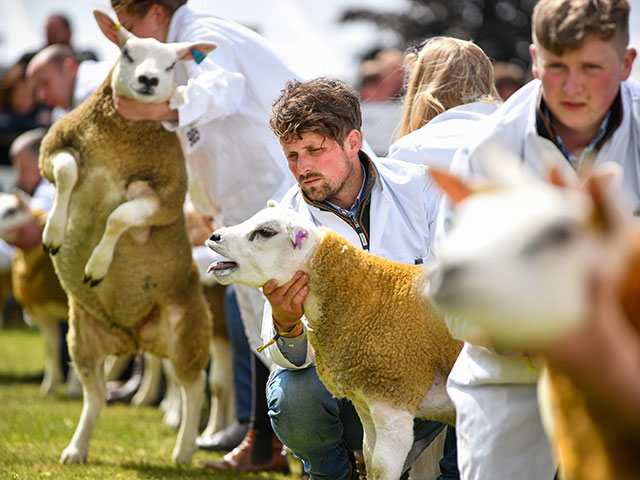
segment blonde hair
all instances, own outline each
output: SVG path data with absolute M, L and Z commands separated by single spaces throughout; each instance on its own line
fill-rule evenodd
M 494 70 L 491 62 L 482 49 L 472 42 L 449 37 L 432 37 L 415 51 L 405 54 L 405 64 L 408 77 L 401 121 L 397 129 L 397 139 L 421 127 L 441 113 L 456 106 L 477 101 L 497 102 L 500 98 L 494 83 Z

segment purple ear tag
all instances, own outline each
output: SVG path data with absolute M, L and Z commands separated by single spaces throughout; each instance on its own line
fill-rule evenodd
M 302 248 L 302 238 L 304 238 L 308 236 L 307 232 L 301 231 L 296 235 L 296 240 L 294 246 L 293 246 L 295 250 L 296 246 L 301 250 Z

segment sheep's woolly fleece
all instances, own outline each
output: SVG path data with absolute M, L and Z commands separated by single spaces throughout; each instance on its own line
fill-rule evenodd
M 50 258 L 39 245 L 28 251 L 16 248 L 12 265 L 12 283 L 15 297 L 26 311 L 32 315 L 31 306 L 48 302 L 53 302 L 62 306 L 61 310 L 64 314 L 61 319 L 66 317 L 67 296 L 63 290 L 56 275 Z M 34 211 L 34 215 L 44 224 L 45 213 Z
M 425 271 L 422 267 L 398 264 L 364 252 L 331 230 L 321 227 L 325 233 L 312 258 L 309 287 L 320 299 L 320 318 L 311 320 L 309 338 L 314 349 L 319 377 L 335 397 L 355 398 L 355 387 L 371 399 L 394 399 L 395 405 L 414 414 L 433 382 L 435 368 L 447 376 L 460 350 L 460 343 L 452 338 L 442 318 L 424 298 Z

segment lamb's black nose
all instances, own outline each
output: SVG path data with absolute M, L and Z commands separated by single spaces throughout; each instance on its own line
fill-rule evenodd
M 219 233 L 213 232 L 209 239 L 210 240 L 214 242 L 218 242 L 219 241 L 221 237 Z
M 149 77 L 145 75 L 141 75 L 137 78 L 139 82 L 147 87 L 157 86 L 159 82 L 158 78 L 156 77 Z

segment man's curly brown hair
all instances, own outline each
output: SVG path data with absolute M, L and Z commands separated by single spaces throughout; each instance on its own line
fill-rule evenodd
M 301 139 L 304 133 L 313 132 L 334 140 L 340 144 L 344 142 L 348 134 L 353 130 L 360 131 L 362 122 L 360 104 L 358 96 L 354 89 L 340 80 L 326 77 L 321 77 L 305 82 L 289 81 L 274 103 L 269 124 L 272 130 L 282 143 L 289 143 Z

